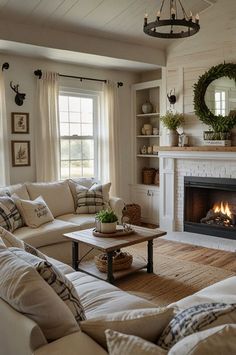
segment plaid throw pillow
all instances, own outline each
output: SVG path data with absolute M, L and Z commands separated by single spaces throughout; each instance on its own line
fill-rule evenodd
M 110 188 L 111 184 L 109 183 L 110 184 L 101 185 L 95 184 L 89 189 L 81 185 L 76 184 L 77 204 L 76 213 L 86 213 L 91 214 L 96 213 L 103 209 L 108 207 L 109 193 Z
M 78 323 L 83 320 L 86 320 L 86 318 L 83 307 L 81 303 L 78 295 L 76 290 L 71 281 L 64 276 L 55 266 L 46 261 L 42 261 L 35 265 L 36 269 L 46 282 L 50 285 L 60 298 L 64 301 L 71 311 L 75 319 Z
M 0 196 L 0 226 L 9 231 L 12 232 L 18 228 L 22 227 L 23 225 L 23 221 L 19 212 L 13 200 L 8 196 Z

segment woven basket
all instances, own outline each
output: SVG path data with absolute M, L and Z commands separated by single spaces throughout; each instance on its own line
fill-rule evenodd
M 127 217 L 129 218 L 129 222 L 128 223 L 135 225 L 141 225 L 141 209 L 140 205 L 136 204 L 126 204 L 122 212 L 123 216 L 123 217 Z
M 126 252 L 114 252 L 113 261 L 113 271 L 123 270 L 128 268 L 132 265 L 133 257 L 132 255 Z M 95 256 L 95 262 L 96 266 L 100 272 L 107 272 L 107 254 L 104 253 L 97 256 Z
M 156 170 L 153 168 L 143 168 L 142 172 L 143 178 L 143 184 L 151 185 L 154 183 L 155 173 L 156 175 Z

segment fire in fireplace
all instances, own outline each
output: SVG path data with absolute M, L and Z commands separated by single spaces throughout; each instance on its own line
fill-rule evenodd
M 236 224 L 236 217 L 231 211 L 228 202 L 225 202 L 225 204 L 222 200 L 220 203 L 215 203 L 212 208 L 208 211 L 206 217 L 202 218 L 199 222 L 204 223 L 211 225 L 213 224 L 228 227 L 234 227 Z
M 222 178 L 194 177 L 184 177 L 184 229 L 185 231 L 222 237 L 233 239 L 236 239 L 236 179 Z

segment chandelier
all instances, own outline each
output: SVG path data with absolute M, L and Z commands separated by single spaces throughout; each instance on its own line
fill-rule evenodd
M 148 23 L 148 14 L 145 14 L 143 31 L 147 34 L 154 37 L 165 38 L 180 38 L 189 37 L 195 34 L 200 30 L 199 20 L 199 16 L 200 15 L 196 14 L 195 19 L 190 11 L 189 17 L 182 4 L 181 0 L 169 0 L 169 18 L 162 18 L 164 8 L 164 4 L 168 2 L 168 0 L 162 0 L 161 6 L 157 13 L 156 20 Z

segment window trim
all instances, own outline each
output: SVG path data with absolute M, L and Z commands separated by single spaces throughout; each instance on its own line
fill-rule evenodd
M 94 144 L 94 176 L 90 177 L 97 179 L 98 177 L 98 133 L 97 135 L 98 130 L 99 112 L 99 108 L 101 97 L 101 93 L 97 91 L 91 90 L 86 90 L 78 88 L 74 88 L 60 87 L 59 92 L 59 96 L 66 96 L 77 97 L 92 98 L 93 102 L 93 136 L 80 136 L 76 135 L 62 136 L 60 134 L 60 178 L 61 176 L 61 161 L 62 163 L 61 154 L 61 139 L 74 140 L 89 140 L 89 139 L 93 140 Z M 69 159 L 69 161 L 75 161 L 78 159 Z M 59 122 L 59 134 L 60 132 L 60 120 Z

